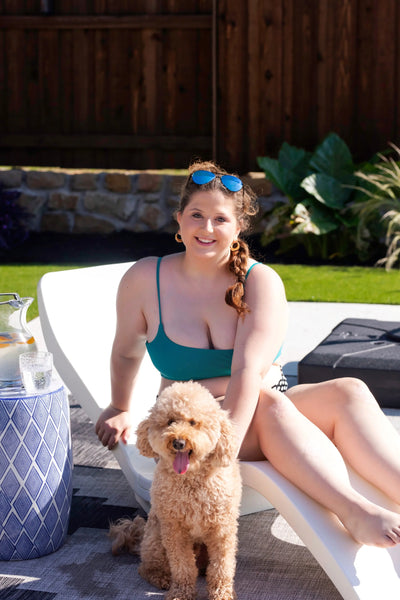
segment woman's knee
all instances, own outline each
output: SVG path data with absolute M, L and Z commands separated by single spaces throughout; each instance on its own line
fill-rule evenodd
M 343 377 L 335 379 L 330 382 L 332 392 L 336 402 L 343 403 L 347 405 L 354 403 L 361 403 L 365 404 L 367 402 L 376 403 L 374 398 L 367 385 L 360 379 L 353 377 Z

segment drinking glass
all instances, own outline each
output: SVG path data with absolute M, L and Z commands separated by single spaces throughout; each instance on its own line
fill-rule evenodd
M 34 352 L 28 352 L 20 354 L 19 359 L 19 363 L 22 382 L 27 393 L 45 391 L 50 385 L 52 376 L 53 358 L 52 353 L 43 351 L 38 351 Z

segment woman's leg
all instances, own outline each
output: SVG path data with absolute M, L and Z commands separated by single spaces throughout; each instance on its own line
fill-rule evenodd
M 361 543 L 370 544 L 383 547 L 391 546 L 400 542 L 400 515 L 383 509 L 368 501 L 350 486 L 346 467 L 341 454 L 326 434 L 322 431 L 295 407 L 292 401 L 281 393 L 266 389 L 261 394 L 254 418 L 241 449 L 239 457 L 243 460 L 258 460 L 266 457 L 280 473 L 310 496 L 336 514 L 355 539 Z
M 299 411 L 322 430 L 334 443 L 345 460 L 363 477 L 400 505 L 400 436 L 380 408 L 366 385 L 359 380 L 350 378 L 341 378 L 319 384 L 299 385 L 287 391 L 287 395 Z

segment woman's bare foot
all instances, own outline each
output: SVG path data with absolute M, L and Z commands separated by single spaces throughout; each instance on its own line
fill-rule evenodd
M 400 514 L 390 511 L 368 501 L 366 501 L 361 504 L 354 505 L 349 515 L 342 519 L 343 524 L 355 540 L 361 544 L 372 545 L 378 547 L 392 547 L 400 542 Z

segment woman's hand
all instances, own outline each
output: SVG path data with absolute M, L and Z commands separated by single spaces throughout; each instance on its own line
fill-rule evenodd
M 125 445 L 128 441 L 131 428 L 131 417 L 129 412 L 115 408 L 110 404 L 101 414 L 96 424 L 95 430 L 98 437 L 102 444 L 111 450 L 118 442 L 120 439 Z

